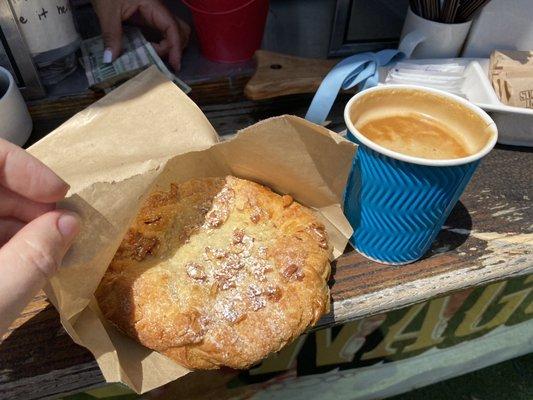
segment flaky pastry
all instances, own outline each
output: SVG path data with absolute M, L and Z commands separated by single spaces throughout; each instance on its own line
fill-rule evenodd
M 96 293 L 99 305 L 106 318 L 122 331 L 147 347 L 162 353 L 190 369 L 210 369 L 226 366 L 239 369 L 247 368 L 286 345 L 315 323 L 329 309 L 329 290 L 326 282 L 330 272 L 329 258 L 331 251 L 324 226 L 311 210 L 297 203 L 288 195 L 281 196 L 256 183 L 230 176 L 224 178 L 194 179 L 151 194 L 144 203 L 118 249 Z

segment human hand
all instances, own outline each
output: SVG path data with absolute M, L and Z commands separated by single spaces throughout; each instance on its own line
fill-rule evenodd
M 43 287 L 47 279 L 54 274 L 80 228 L 79 216 L 71 212 L 56 209 L 55 202 L 63 199 L 68 190 L 68 185 L 46 166 L 22 149 L 0 138 L 0 275 L 0 337 L 37 292 Z
M 156 51 L 161 57 L 166 58 L 174 70 L 178 71 L 181 66 L 181 54 L 187 44 L 190 33 L 190 27 L 183 21 L 174 17 L 166 7 L 158 0 L 92 0 L 94 7 L 99 19 L 105 45 L 104 62 L 109 63 L 121 54 L 122 22 L 127 20 L 137 25 L 152 28 L 158 31 L 162 37 L 159 43 L 152 43 Z

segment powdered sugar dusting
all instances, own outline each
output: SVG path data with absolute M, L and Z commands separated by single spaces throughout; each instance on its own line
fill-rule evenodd
M 250 284 L 248 288 L 248 292 L 251 297 L 258 296 L 259 296 L 262 294 L 262 290 L 258 285 L 254 284 Z
M 275 255 L 281 267 L 281 273 L 284 278 L 288 280 L 302 280 L 305 275 L 303 269 L 305 259 L 305 255 L 303 251 L 291 249 L 286 249 L 288 250 L 282 252 Z
M 266 247 L 263 246 L 259 246 L 257 249 L 258 254 L 260 258 L 265 259 L 267 258 L 267 251 Z
M 219 227 L 226 221 L 228 217 L 230 212 L 234 205 L 235 195 L 234 191 L 226 186 L 224 186 L 218 194 L 214 197 L 212 207 L 207 213 L 205 217 L 205 222 L 203 228 L 209 229 L 213 229 Z
M 242 241 L 243 249 L 242 253 L 242 257 L 246 258 L 250 257 L 252 249 L 253 249 L 254 245 L 254 238 L 251 237 L 246 235 L 243 235 Z
M 278 287 L 269 283 L 268 275 L 273 269 L 273 263 L 267 259 L 267 248 L 263 246 L 257 246 L 255 238 L 247 233 L 244 229 L 240 228 L 234 230 L 226 248 L 219 248 L 212 246 L 205 247 L 202 257 L 203 261 L 196 263 L 190 262 L 186 264 L 185 268 L 188 276 L 198 284 L 205 284 L 210 296 L 215 299 L 214 312 L 227 321 L 234 324 L 245 318 L 247 312 L 254 312 L 266 307 L 268 301 L 278 301 L 281 292 Z M 256 282 L 246 286 L 244 282 L 251 277 Z
M 266 301 L 264 297 L 261 295 L 263 295 L 263 291 L 258 285 L 254 284 L 250 284 L 248 288 L 247 294 L 250 301 L 250 305 L 252 309 L 252 310 L 256 311 L 266 306 Z
M 266 305 L 266 301 L 264 297 L 256 296 L 251 299 L 251 307 L 253 311 L 257 311 L 260 309 L 264 308 Z
M 239 308 L 238 304 L 236 300 L 232 300 L 228 301 L 223 301 L 215 303 L 215 311 L 228 321 L 232 323 L 236 323 L 240 321 L 245 317 L 245 313 L 241 310 Z
M 273 261 L 268 259 L 268 249 L 263 245 L 258 245 L 255 237 L 243 228 L 236 228 L 232 232 L 227 244 L 205 247 L 199 263 L 188 263 L 185 268 L 188 276 L 197 284 L 203 285 L 208 294 L 214 301 L 211 311 L 204 310 L 213 317 L 213 321 L 222 320 L 235 325 L 246 318 L 247 313 L 257 311 L 266 307 L 268 303 L 277 301 L 281 298 L 282 290 L 269 279 L 269 273 L 273 271 L 274 267 Z M 235 192 L 227 184 L 216 195 L 209 210 L 201 209 L 206 212 L 204 222 L 201 228 L 208 234 L 213 233 L 225 223 L 236 203 Z M 262 219 L 268 217 L 268 213 L 252 200 L 251 205 L 251 223 L 257 223 Z
M 220 249 L 216 248 L 206 247 L 204 251 L 204 259 L 207 260 L 224 259 L 229 254 L 224 249 Z
M 247 262 L 249 266 L 252 273 L 256 279 L 263 282 L 266 281 L 266 273 L 272 271 L 272 263 L 266 260 L 253 258 Z
M 202 265 L 199 264 L 194 262 L 188 262 L 185 266 L 186 272 L 189 277 L 195 280 L 199 280 L 202 281 L 206 279 L 206 274 Z
M 267 217 L 268 215 L 262 208 L 256 205 L 254 205 L 251 210 L 250 219 L 254 224 L 256 224 L 263 218 Z

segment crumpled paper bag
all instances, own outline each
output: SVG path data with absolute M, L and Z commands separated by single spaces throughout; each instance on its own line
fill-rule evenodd
M 331 131 L 293 116 L 280 116 L 263 121 L 242 130 L 233 140 L 219 143 L 219 137 L 198 107 L 182 92 L 154 68 L 150 68 L 76 115 L 28 150 L 51 168 L 71 185 L 67 199 L 59 206 L 77 211 L 83 218 L 82 231 L 64 260 L 59 273 L 50 280 L 45 292 L 60 314 L 62 325 L 75 342 L 92 351 L 107 382 L 122 382 L 140 394 L 183 376 L 190 371 L 162 355 L 135 342 L 105 321 L 94 298 L 94 293 L 106 269 L 143 200 L 154 186 L 167 186 L 171 182 L 180 182 L 196 177 L 235 175 L 267 185 L 279 193 L 289 193 L 299 202 L 314 209 L 325 224 L 334 248 L 334 258 L 342 254 L 352 231 L 341 210 L 341 200 L 356 146 Z

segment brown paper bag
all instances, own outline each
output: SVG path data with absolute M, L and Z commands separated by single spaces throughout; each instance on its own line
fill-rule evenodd
M 511 106 L 527 108 L 533 108 L 533 51 L 495 51 L 491 54 L 489 66 L 489 74 L 492 85 L 501 102 Z
M 71 185 L 68 197 L 60 206 L 78 211 L 83 219 L 82 231 L 64 261 L 59 273 L 51 279 L 45 291 L 59 312 L 63 326 L 75 342 L 89 349 L 93 353 L 107 382 L 122 382 L 140 394 L 183 376 L 189 371 L 162 355 L 143 347 L 119 332 L 102 317 L 94 297 L 94 292 L 144 197 L 155 186 L 168 187 L 169 182 L 180 182 L 196 177 L 235 175 L 265 184 L 280 193 L 289 193 L 298 201 L 314 209 L 326 225 L 336 257 L 343 252 L 352 231 L 341 210 L 341 200 L 356 146 L 326 129 L 293 116 L 283 116 L 269 119 L 244 129 L 232 140 L 218 144 L 218 136 L 203 114 L 193 102 L 155 69 L 150 68 L 71 119 L 28 150 L 48 165 Z

